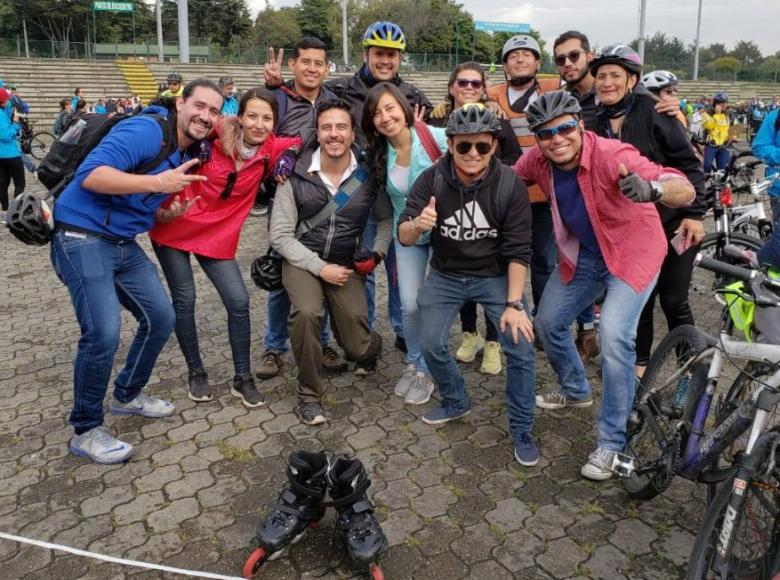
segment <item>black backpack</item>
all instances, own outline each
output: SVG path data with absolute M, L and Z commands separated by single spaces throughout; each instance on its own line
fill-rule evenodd
M 65 129 L 63 137 L 82 120 L 86 122 L 75 143 L 64 143 L 61 138 L 53 143 L 50 149 L 38 167 L 38 179 L 55 199 L 72 180 L 79 166 L 87 156 L 118 123 L 133 116 L 128 114 L 87 114 L 72 120 Z M 177 147 L 176 116 L 172 111 L 167 117 L 152 112 L 143 114 L 149 114 L 155 117 L 163 132 L 163 137 L 159 154 L 152 160 L 134 169 L 132 173 L 145 174 L 159 166 Z

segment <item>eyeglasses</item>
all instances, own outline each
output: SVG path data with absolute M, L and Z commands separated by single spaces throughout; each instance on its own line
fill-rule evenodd
M 221 194 L 221 199 L 227 199 L 231 194 L 236 182 L 237 176 L 237 172 L 233 171 L 228 175 L 226 184 L 224 189 Z
M 464 155 L 470 152 L 473 146 L 479 155 L 484 155 L 488 154 L 492 146 L 492 143 L 484 142 L 479 142 L 461 141 L 455 145 L 455 149 L 458 154 Z
M 484 86 L 484 82 L 481 80 L 456 79 L 455 83 L 459 88 L 464 89 L 470 86 L 474 89 L 480 89 Z
M 560 134 L 565 137 L 578 129 L 579 125 L 578 121 L 573 120 L 564 123 L 555 127 L 545 129 L 541 129 L 534 132 L 536 138 L 540 141 L 551 141 L 555 135 Z
M 577 63 L 580 57 L 585 51 L 581 49 L 579 49 L 555 56 L 554 61 L 555 65 L 560 67 L 565 65 L 567 58 L 573 64 Z

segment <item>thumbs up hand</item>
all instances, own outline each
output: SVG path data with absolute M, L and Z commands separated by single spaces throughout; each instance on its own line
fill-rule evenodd
M 619 166 L 619 186 L 622 193 L 630 200 L 635 203 L 641 203 L 656 202 L 660 200 L 663 192 L 661 188 L 660 184 L 655 185 L 639 176 L 634 173 L 628 171 L 625 165 L 621 163 Z
M 432 196 L 429 201 L 428 205 L 423 210 L 419 216 L 414 221 L 415 228 L 419 233 L 430 231 L 435 227 L 437 219 L 437 213 L 435 208 L 436 200 L 434 196 Z

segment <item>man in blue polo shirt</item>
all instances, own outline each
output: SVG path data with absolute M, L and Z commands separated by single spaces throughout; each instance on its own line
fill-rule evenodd
M 157 358 L 173 328 L 175 317 L 170 300 L 164 290 L 155 267 L 135 240 L 136 235 L 150 230 L 156 218 L 169 220 L 185 212 L 197 200 L 180 200 L 176 195 L 168 208 L 162 210 L 161 205 L 170 195 L 181 192 L 190 182 L 207 179 L 186 173 L 198 160 L 189 158 L 188 149 L 209 134 L 219 118 L 223 100 L 221 92 L 213 82 L 201 78 L 188 84 L 181 97 L 177 98 L 175 116 L 163 107 L 150 107 L 150 111 L 165 117 L 177 147 L 164 142 L 165 134 L 157 115 L 142 114 L 118 123 L 80 165 L 73 179 L 58 198 L 55 208 L 55 230 L 51 246 L 51 258 L 56 274 L 68 288 L 81 331 L 74 367 L 74 400 L 70 420 L 76 433 L 70 442 L 70 451 L 99 463 L 118 463 L 130 458 L 132 446 L 113 437 L 103 426 L 103 403 L 119 343 L 120 305 L 129 310 L 138 321 L 138 327 L 123 369 L 116 377 L 110 410 L 112 414 L 162 417 L 171 415 L 175 409 L 171 403 L 142 393 Z M 158 158 L 162 147 L 171 152 L 157 167 L 144 174 L 132 173 Z

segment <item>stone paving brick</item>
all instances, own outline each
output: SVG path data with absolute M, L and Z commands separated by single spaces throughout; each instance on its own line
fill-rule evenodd
M 389 483 L 385 490 L 375 494 L 375 499 L 379 504 L 387 506 L 391 510 L 409 507 L 411 502 L 412 498 L 419 496 L 422 492 L 413 482 L 404 479 L 400 479 Z
M 458 557 L 468 564 L 473 564 L 477 562 L 489 559 L 492 549 L 501 544 L 506 538 L 505 534 L 499 532 L 485 523 L 481 523 L 476 525 L 466 527 L 462 536 L 456 539 L 451 543 L 451 547 Z
M 535 557 L 543 552 L 544 548 L 544 543 L 535 536 L 524 529 L 519 530 L 506 534 L 504 541 L 492 550 L 492 556 L 505 567 L 511 571 L 515 572 L 533 565 Z
M 148 534 L 142 522 L 137 522 L 129 525 L 120 525 L 114 528 L 113 532 L 109 535 L 97 539 L 89 544 L 88 550 L 99 553 L 119 557 L 128 549 L 142 545 L 148 540 Z
M 419 496 L 411 499 L 411 506 L 413 510 L 423 518 L 431 518 L 446 514 L 449 506 L 457 501 L 455 494 L 444 486 L 440 485 L 425 488 Z
M 152 491 L 152 492 L 140 494 L 134 497 L 130 502 L 118 506 L 112 510 L 112 514 L 117 525 L 123 525 L 136 522 L 141 521 L 150 514 L 161 508 L 165 505 L 165 500 L 161 491 Z
M 170 482 L 175 481 L 181 478 L 182 474 L 181 468 L 177 465 L 170 465 L 163 467 L 157 467 L 149 474 L 134 480 L 133 483 L 138 493 L 144 493 L 149 491 L 161 489 L 166 484 Z
M 575 574 L 578 567 L 587 557 L 580 547 L 569 538 L 561 538 L 547 543 L 545 551 L 536 558 L 536 563 L 543 567 L 547 571 L 558 577 L 563 577 Z
M 521 529 L 525 520 L 531 516 L 531 513 L 523 502 L 515 497 L 498 501 L 495 509 L 486 513 L 485 517 L 488 522 L 504 532 L 510 532 Z
M 208 470 L 201 470 L 187 473 L 180 479 L 167 484 L 164 487 L 167 497 L 171 500 L 194 496 L 198 490 L 209 487 L 214 483 L 214 479 Z
M 424 526 L 412 536 L 416 542 L 410 542 L 419 544 L 419 549 L 424 556 L 430 557 L 449 551 L 451 542 L 463 534 L 463 530 L 457 525 L 453 521 L 450 517 L 444 516 L 426 521 Z
M 609 545 L 604 545 L 596 548 L 593 554 L 587 561 L 584 566 L 593 577 L 598 578 L 615 578 L 625 574 L 629 569 L 631 565 L 630 559 L 623 553 L 613 546 Z
M 524 525 L 543 540 L 550 540 L 562 537 L 566 535 L 565 528 L 575 521 L 575 516 L 559 506 L 548 504 L 539 508 L 533 515 L 524 522 Z
M 152 513 L 146 518 L 147 524 L 154 533 L 158 533 L 176 530 L 183 521 L 197 516 L 200 510 L 198 503 L 194 498 L 190 497 L 174 500 L 163 508 Z
M 409 536 L 423 527 L 423 522 L 418 516 L 408 509 L 401 509 L 390 512 L 386 519 L 382 523 L 382 527 L 387 537 L 389 546 L 393 546 L 404 542 Z
M 81 515 L 86 518 L 110 513 L 114 506 L 126 503 L 133 499 L 136 493 L 132 486 L 128 485 L 111 487 L 106 489 L 98 495 L 84 500 L 80 505 Z
M 218 480 L 211 486 L 197 492 L 197 498 L 202 507 L 211 507 L 224 504 L 228 499 L 245 491 L 247 485 L 237 477 L 227 477 Z
M 100 515 L 78 523 L 77 525 L 58 534 L 53 539 L 53 543 L 62 544 L 68 546 L 82 549 L 86 549 L 90 543 L 99 538 L 104 537 L 112 533 L 113 529 L 111 522 L 111 518 L 107 515 Z
M 660 539 L 655 545 L 665 557 L 678 566 L 682 566 L 688 563 L 690 554 L 690 550 L 689 546 L 691 546 L 694 538 L 691 534 L 678 528 L 671 530 Z
M 631 555 L 640 555 L 650 552 L 652 543 L 658 538 L 657 533 L 650 527 L 639 520 L 633 519 L 617 522 L 615 531 L 610 538 L 610 542 L 625 553 Z

